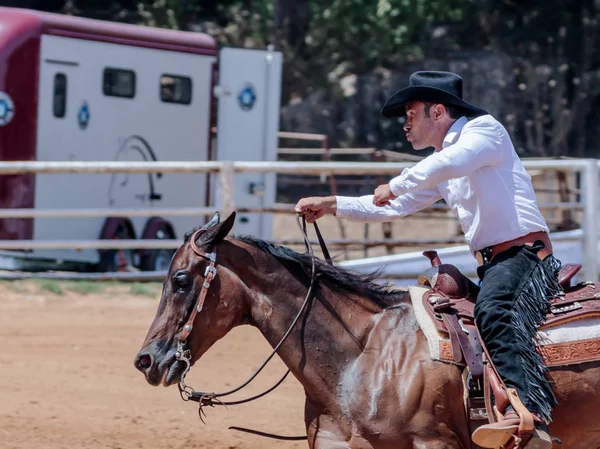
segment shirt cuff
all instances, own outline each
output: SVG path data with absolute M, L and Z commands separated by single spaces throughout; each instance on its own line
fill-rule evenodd
M 335 196 L 336 200 L 336 217 L 341 218 L 351 218 L 351 211 L 353 210 L 352 205 L 357 199 L 352 197 L 339 196 Z
M 408 192 L 409 190 L 408 186 L 407 186 L 405 181 L 402 178 L 402 176 L 397 176 L 399 177 L 394 178 L 389 182 L 389 186 L 392 193 L 397 197 L 402 195 Z

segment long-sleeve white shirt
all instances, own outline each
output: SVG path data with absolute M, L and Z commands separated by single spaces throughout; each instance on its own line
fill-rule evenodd
M 386 206 L 380 207 L 373 205 L 373 195 L 354 197 L 336 196 L 337 206 L 336 217 L 363 222 L 381 222 L 411 214 L 424 208 L 443 198 L 460 221 L 466 240 L 472 252 L 537 231 L 549 231 L 546 222 L 538 208 L 530 176 L 525 170 L 504 127 L 489 114 L 468 121 L 464 116 L 458 119 L 450 128 L 443 142 L 442 149 L 432 154 L 390 181 L 390 190 L 398 197 Z

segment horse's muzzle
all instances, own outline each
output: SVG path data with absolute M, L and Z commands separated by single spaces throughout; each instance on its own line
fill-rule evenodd
M 153 363 L 153 357 L 151 354 L 140 352 L 137 356 L 134 362 L 134 366 L 144 374 L 152 367 Z
M 175 350 L 171 351 L 163 358 L 152 351 L 152 344 L 139 352 L 134 361 L 134 366 L 145 375 L 147 382 L 154 386 L 158 386 L 162 382 L 167 386 L 178 382 L 185 367 L 186 366 L 175 359 Z
M 147 381 L 152 385 L 157 386 L 160 382 L 162 377 L 158 372 L 155 365 L 155 356 L 147 351 L 143 349 L 136 357 L 134 363 L 135 368 L 142 372 L 145 376 Z

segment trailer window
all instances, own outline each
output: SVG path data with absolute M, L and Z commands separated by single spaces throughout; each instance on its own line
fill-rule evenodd
M 53 113 L 54 117 L 59 118 L 64 118 L 66 114 L 67 86 L 67 76 L 63 73 L 56 73 L 54 79 L 53 107 Z
M 165 74 L 160 77 L 160 97 L 163 102 L 182 104 L 189 105 L 192 99 L 192 82 L 191 78 Z
M 103 91 L 105 95 L 126 98 L 134 98 L 136 85 L 136 73 L 130 70 L 110 68 L 105 68 L 103 79 Z

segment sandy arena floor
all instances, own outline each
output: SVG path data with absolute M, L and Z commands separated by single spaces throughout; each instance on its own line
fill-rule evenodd
M 127 287 L 114 287 L 103 293 L 85 295 L 69 292 L 58 294 L 42 290 L 36 284 L 20 282 L 0 285 L 0 437 L 0 449 L 80 449 L 103 448 L 124 449 L 233 448 L 248 449 L 269 447 L 294 448 L 307 447 L 305 442 L 277 442 L 228 430 L 232 424 L 292 435 L 303 435 L 303 392 L 296 380 L 291 378 L 267 397 L 250 404 L 227 409 L 217 408 L 207 410 L 207 426 L 198 420 L 196 404 L 182 402 L 176 388 L 151 387 L 132 364 L 154 315 L 159 300 L 130 293 Z M 271 349 L 255 329 L 245 327 L 237 329 L 216 345 L 188 376 L 189 383 L 199 390 L 223 390 L 246 379 Z M 285 371 L 281 362 L 276 359 L 244 394 L 256 393 L 275 382 Z M 25 295 L 14 291 L 26 287 Z

